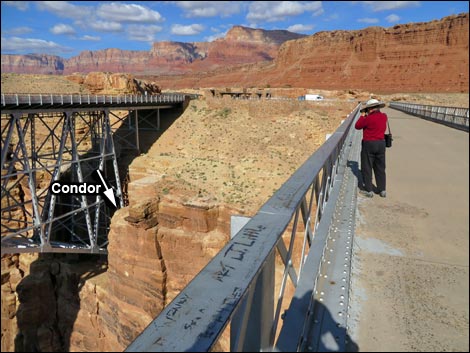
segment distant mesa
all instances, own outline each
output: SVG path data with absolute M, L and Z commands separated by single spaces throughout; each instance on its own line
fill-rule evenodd
M 108 49 L 96 51 L 85 51 L 69 59 L 45 55 L 2 55 L 2 72 L 53 74 L 87 73 L 96 71 L 130 73 L 143 77 L 151 77 L 166 89 L 235 86 L 253 87 L 257 86 L 313 88 L 318 89 L 359 89 L 386 93 L 401 92 L 469 92 L 469 13 L 463 13 L 428 22 L 396 25 L 388 28 L 370 27 L 362 30 L 346 31 L 341 30 L 320 32 L 309 36 L 278 30 L 266 30 L 235 26 L 229 30 L 225 37 L 211 42 L 155 42 L 150 51 L 133 51 L 117 49 Z
M 270 31 L 239 26 L 235 26 L 227 33 L 226 37 L 212 42 L 200 42 L 188 43 L 167 41 L 155 42 L 150 51 L 135 51 L 112 48 L 94 51 L 83 51 L 77 56 L 67 59 L 56 56 L 41 54 L 15 55 L 2 55 L 1 68 L 3 73 L 54 74 L 86 73 L 98 71 L 109 72 L 120 72 L 148 74 L 171 74 L 202 70 L 212 69 L 230 64 L 242 64 L 260 61 L 271 60 L 276 56 L 279 46 L 286 41 L 305 37 L 305 35 L 279 30 Z

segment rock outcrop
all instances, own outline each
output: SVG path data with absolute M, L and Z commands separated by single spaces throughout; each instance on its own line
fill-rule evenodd
M 159 84 L 167 88 L 202 87 L 224 87 L 236 85 L 244 86 L 297 87 L 333 90 L 338 89 L 360 89 L 384 93 L 405 92 L 469 92 L 469 14 L 465 13 L 430 22 L 399 25 L 390 28 L 372 27 L 355 31 L 339 31 L 321 32 L 305 38 L 285 42 L 281 47 L 273 63 L 266 62 L 221 69 L 207 74 L 202 73 L 189 75 L 158 77 Z
M 156 94 L 161 93 L 160 87 L 154 82 L 148 82 L 144 80 L 139 80 L 128 74 L 117 73 L 115 74 L 99 72 L 92 72 L 85 75 L 77 74 L 66 76 L 66 79 L 84 86 L 87 91 L 93 94 L 142 94 L 146 92 L 149 94 Z
M 339 86 L 386 92 L 421 91 L 425 90 L 438 91 L 468 91 L 469 77 L 469 14 L 448 17 L 438 21 L 401 25 L 388 28 L 372 27 L 358 31 L 341 31 L 321 32 L 307 38 L 285 43 L 281 46 L 273 71 L 280 74 L 273 79 L 273 84 L 290 84 L 294 86 L 307 87 L 312 86 L 327 89 L 335 89 Z
M 120 72 L 150 74 L 166 74 L 190 72 L 200 70 L 204 71 L 229 64 L 249 63 L 264 60 L 270 60 L 275 56 L 280 45 L 288 40 L 304 37 L 304 35 L 279 30 L 271 31 L 235 26 L 227 33 L 226 37 L 212 42 L 201 42 L 189 43 L 165 41 L 154 43 L 150 51 L 135 51 L 113 48 L 94 51 L 83 51 L 77 56 L 67 59 L 63 59 L 59 57 L 43 55 L 2 55 L 2 72 L 62 74 L 86 73 L 99 71 L 108 72 Z
M 64 70 L 65 61 L 66 60 L 58 56 L 39 54 L 17 55 L 7 55 L 1 54 L 1 72 L 10 72 L 30 74 L 62 74 Z
M 362 30 L 320 32 L 308 37 L 284 31 L 268 31 L 235 26 L 222 38 L 209 43 L 191 43 L 163 42 L 155 43 L 150 52 L 127 51 L 116 49 L 83 52 L 79 56 L 63 61 L 62 67 L 59 59 L 47 59 L 43 56 L 14 56 L 2 55 L 2 72 L 34 72 L 35 62 L 42 71 L 68 73 L 98 71 L 131 72 L 143 75 L 159 76 L 159 82 L 164 88 L 222 87 L 237 85 L 249 86 L 294 87 L 325 89 L 365 89 L 384 93 L 403 92 L 468 92 L 469 80 L 469 13 L 464 13 L 429 22 L 398 25 L 389 28 L 371 27 Z

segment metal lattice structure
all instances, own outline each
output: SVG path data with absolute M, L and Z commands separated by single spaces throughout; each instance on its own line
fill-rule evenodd
M 54 181 L 72 184 L 96 183 L 91 173 L 100 170 L 113 190 L 120 208 L 124 205 L 115 141 L 120 150 L 129 149 L 139 152 L 139 121 L 156 121 L 150 128 L 159 128 L 159 109 L 170 108 L 181 105 L 188 98 L 183 95 L 139 96 L 106 96 L 2 95 L 1 140 L 1 219 L 2 253 L 41 252 L 106 253 L 109 224 L 114 210 L 108 207 L 100 194 L 57 195 L 51 192 L 50 186 Z M 137 115 L 140 110 L 146 111 L 142 119 Z
M 2 175 L 1 180 L 2 186 L 2 253 L 11 250 L 15 252 L 29 251 L 38 246 L 42 252 L 104 252 L 107 244 L 106 229 L 109 225 L 111 213 L 99 195 L 94 196 L 82 195 L 54 195 L 48 186 L 54 181 L 66 181 L 70 183 L 92 182 L 91 173 L 98 169 L 103 171 L 112 185 L 121 206 L 122 202 L 121 188 L 108 112 L 102 111 L 84 113 L 67 111 L 62 113 L 30 114 L 13 113 L 7 118 L 2 118 Z M 38 136 L 38 130 L 47 132 L 45 136 Z
M 469 130 L 469 108 L 422 105 L 413 103 L 401 102 L 391 102 L 390 107 L 421 118 L 439 123 L 468 132 Z

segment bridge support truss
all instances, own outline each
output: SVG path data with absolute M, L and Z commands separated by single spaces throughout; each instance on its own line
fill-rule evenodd
M 118 204 L 122 207 L 123 202 L 118 168 L 110 121 L 109 110 L 67 110 L 60 112 L 42 111 L 22 111 L 2 112 L 1 127 L 1 219 L 2 253 L 35 252 L 47 252 L 104 253 L 107 243 L 107 235 L 112 211 L 106 205 L 100 195 L 54 195 L 49 188 L 53 181 L 72 183 L 97 182 L 91 178 L 93 172 L 100 169 L 110 185 L 114 189 Z

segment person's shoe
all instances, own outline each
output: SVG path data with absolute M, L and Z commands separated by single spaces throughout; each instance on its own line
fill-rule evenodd
M 380 196 L 384 198 L 386 197 L 386 191 L 384 190 L 380 192 Z
M 358 192 L 364 196 L 371 198 L 372 198 L 374 194 L 372 193 L 374 192 L 370 191 L 361 190 Z

